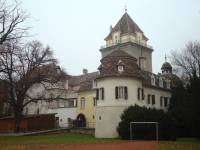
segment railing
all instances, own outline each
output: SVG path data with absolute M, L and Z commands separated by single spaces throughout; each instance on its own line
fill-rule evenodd
M 25 135 L 38 134 L 46 132 L 57 131 L 64 129 L 77 128 L 94 128 L 96 127 L 96 123 L 94 122 L 79 122 L 77 123 L 67 123 L 59 124 L 59 125 L 55 123 L 53 124 L 35 123 L 30 124 L 27 126 L 20 126 L 19 130 L 18 132 L 14 132 L 14 126 L 0 126 L 0 137 L 1 135 L 5 136 L 9 136 L 13 135 L 16 136 Z
M 132 42 L 143 46 L 149 48 L 153 50 L 153 47 L 151 46 L 136 40 L 132 39 L 127 39 L 125 40 L 121 40 L 120 43 Z M 111 44 L 104 45 L 99 48 L 102 49 L 109 47 L 118 45 L 115 43 L 109 43 Z
M 73 122 L 73 125 L 72 125 L 74 128 L 79 127 L 94 128 L 96 127 L 96 123 L 94 122 Z

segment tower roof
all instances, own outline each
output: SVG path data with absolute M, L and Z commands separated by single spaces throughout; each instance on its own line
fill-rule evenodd
M 137 59 L 124 51 L 120 49 L 116 49 L 118 50 L 115 50 L 109 54 L 105 57 L 100 60 L 101 62 L 108 59 L 115 59 L 118 58 L 116 59 L 122 58 L 131 59 L 135 61 L 136 63 L 137 61 Z
M 129 13 L 125 13 L 118 22 L 109 34 L 105 39 L 106 40 L 112 38 L 112 33 L 116 31 L 121 30 L 121 35 L 124 34 L 129 33 L 136 34 L 135 31 L 140 31 L 138 32 L 144 33 L 143 32 L 139 27 L 132 19 L 128 14 Z M 143 34 L 143 38 L 148 40 L 148 38 Z
M 161 68 L 161 69 L 166 68 L 172 68 L 171 64 L 167 62 L 165 62 L 165 64 L 164 62 Z

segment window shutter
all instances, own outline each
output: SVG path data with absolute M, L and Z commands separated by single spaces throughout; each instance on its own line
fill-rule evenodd
M 142 89 L 142 100 L 144 100 L 144 89 Z
M 99 100 L 99 89 L 96 89 L 96 100 Z
M 138 100 L 140 100 L 140 88 L 138 88 Z
M 155 95 L 152 95 L 152 104 L 155 104 Z
M 104 100 L 104 88 L 102 88 L 102 100 Z
M 115 96 L 117 100 L 118 98 L 118 87 L 115 87 Z
M 125 99 L 128 99 L 127 87 L 124 87 L 124 91 Z
M 77 98 L 76 101 L 76 106 L 78 106 L 77 102 Z
M 164 97 L 164 106 L 167 107 L 167 97 Z

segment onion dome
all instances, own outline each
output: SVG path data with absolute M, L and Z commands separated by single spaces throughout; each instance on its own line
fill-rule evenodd
M 167 62 L 167 58 L 165 54 L 165 64 L 164 62 L 161 68 L 162 72 L 162 74 L 172 74 L 172 68 L 171 64 Z
M 166 68 L 172 68 L 171 64 L 167 62 L 165 62 L 165 64 L 164 62 L 161 68 L 161 69 Z

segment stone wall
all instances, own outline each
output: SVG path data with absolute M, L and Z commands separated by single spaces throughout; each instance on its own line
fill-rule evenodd
M 70 131 L 70 133 L 77 133 L 90 135 L 94 135 L 95 133 L 95 129 L 93 128 L 71 128 Z

